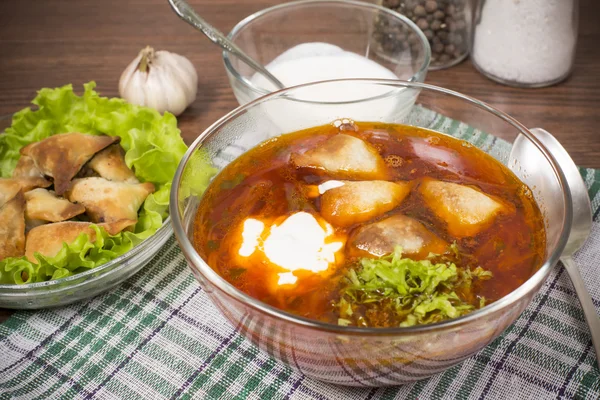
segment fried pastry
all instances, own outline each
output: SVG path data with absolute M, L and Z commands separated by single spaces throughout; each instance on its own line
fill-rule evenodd
M 84 233 L 88 234 L 90 241 L 94 242 L 96 239 L 95 231 L 90 227 L 92 224 L 88 222 L 65 221 L 61 222 L 43 225 L 33 228 L 27 235 L 25 254 L 28 260 L 37 264 L 34 254 L 39 253 L 47 257 L 54 257 L 63 247 L 63 243 L 72 243 L 80 234 Z M 109 234 L 114 235 L 120 232 L 126 228 L 135 224 L 136 220 L 123 220 L 105 224 L 98 224 L 98 226 L 103 227 Z
M 44 177 L 44 175 L 35 164 L 32 158 L 28 156 L 22 155 L 19 159 L 13 173 L 13 178 L 27 184 L 27 186 L 32 188 L 39 187 L 44 188 L 49 187 L 52 183 Z M 22 185 L 22 187 L 26 185 Z
M 25 246 L 25 225 L 24 214 L 25 200 L 20 185 L 14 181 L 10 180 L 4 180 L 0 185 L 0 260 L 9 257 L 19 257 L 24 254 Z
M 56 196 L 55 192 L 40 188 L 25 193 L 26 206 L 25 209 L 25 215 L 28 220 L 40 220 L 52 222 L 58 222 L 67 220 L 85 212 L 85 207 L 80 204 L 76 204 L 72 203 L 66 199 Z
M 132 170 L 127 165 L 124 158 L 125 153 L 122 147 L 118 144 L 113 144 L 97 154 L 88 162 L 87 166 L 98 174 L 99 176 L 111 181 L 125 182 L 130 183 L 139 183 Z
M 112 222 L 124 219 L 137 220 L 138 214 L 138 210 L 148 196 L 156 190 L 154 186 L 151 182 L 133 184 L 131 183 L 109 181 L 103 178 L 94 177 L 79 179 L 74 180 L 66 196 L 70 201 L 82 204 L 85 208 L 87 214 L 92 222 Z
M 119 137 L 89 135 L 78 133 L 66 133 L 52 136 L 41 141 L 29 144 L 21 149 L 21 154 L 32 158 L 36 167 L 46 176 L 51 176 L 54 180 L 54 190 L 58 195 L 62 195 L 68 189 L 71 179 L 75 176 L 85 163 L 91 159 L 95 154 L 112 144 L 119 141 Z

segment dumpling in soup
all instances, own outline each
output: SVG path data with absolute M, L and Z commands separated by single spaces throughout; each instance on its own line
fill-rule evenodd
M 293 153 L 291 157 L 292 164 L 299 168 L 306 168 L 320 170 L 325 172 L 331 177 L 338 179 L 350 179 L 354 180 L 365 179 L 385 179 L 387 175 L 386 164 L 375 148 L 360 139 L 346 134 L 338 134 L 328 139 L 318 146 L 303 153 Z
M 410 192 L 410 184 L 405 182 L 371 181 L 341 181 L 339 186 L 325 191 L 321 198 L 321 215 L 329 222 L 336 226 L 345 227 L 368 221 L 393 209 L 399 205 Z
M 349 241 L 348 251 L 351 256 L 370 257 L 380 257 L 392 253 L 396 246 L 401 246 L 404 253 L 416 258 L 421 258 L 425 257 L 430 253 L 442 254 L 447 248 L 448 244 L 426 228 L 423 224 L 414 219 L 403 215 L 398 214 L 393 216 L 371 224 L 365 225 L 358 229 Z
M 489 226 L 499 213 L 512 211 L 502 202 L 472 187 L 459 184 L 431 179 L 424 179 L 419 189 L 425 201 L 435 215 L 447 223 L 448 232 L 453 236 L 462 237 L 473 236 Z

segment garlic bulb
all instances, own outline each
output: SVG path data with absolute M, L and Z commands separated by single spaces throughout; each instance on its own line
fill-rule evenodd
M 121 75 L 119 83 L 119 93 L 122 98 L 133 104 L 154 108 L 161 113 L 168 111 L 176 115 L 180 114 L 196 99 L 198 78 L 195 68 L 188 59 L 180 55 L 166 51 L 156 51 L 147 45 L 128 66 Z

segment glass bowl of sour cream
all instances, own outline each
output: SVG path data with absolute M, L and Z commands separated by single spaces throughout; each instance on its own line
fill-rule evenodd
M 287 87 L 313 82 L 334 79 L 359 78 L 398 79 L 411 82 L 423 82 L 430 62 L 430 46 L 422 31 L 408 18 L 394 11 L 375 4 L 360 1 L 338 0 L 303 0 L 282 4 L 262 10 L 240 21 L 229 34 L 229 38 L 248 54 L 263 65 Z M 241 105 L 277 90 L 275 86 L 245 64 L 233 54 L 223 52 L 224 63 L 234 94 Z M 378 88 L 373 92 L 356 91 L 357 86 L 340 84 L 335 90 L 326 93 L 316 90 L 304 92 L 301 101 L 307 108 L 313 103 L 343 103 L 346 114 L 350 103 L 360 103 L 366 99 L 390 95 Z M 411 99 L 406 100 L 412 106 Z M 275 116 L 279 110 L 273 110 Z M 395 41 L 390 41 L 391 34 Z

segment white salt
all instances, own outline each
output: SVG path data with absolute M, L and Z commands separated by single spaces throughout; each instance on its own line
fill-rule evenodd
M 475 28 L 475 32 L 472 57 L 479 68 L 495 77 L 514 82 L 528 84 L 541 84 L 557 80 L 567 75 L 571 67 L 574 55 L 577 33 L 577 22 L 573 15 L 575 3 L 573 0 L 487 0 L 483 5 L 480 22 Z

